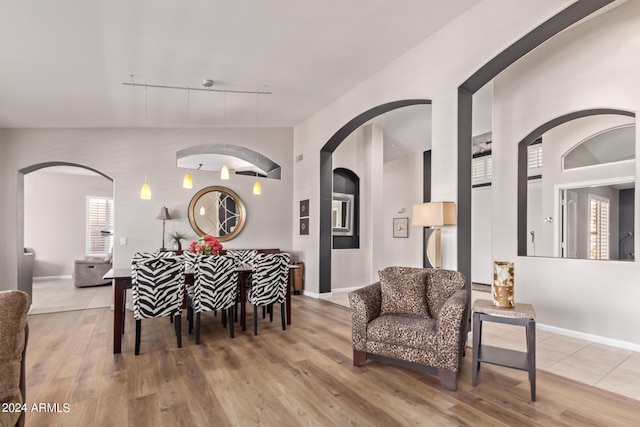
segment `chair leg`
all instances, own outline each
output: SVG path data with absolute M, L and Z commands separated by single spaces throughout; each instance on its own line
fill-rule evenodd
M 285 302 L 281 303 L 281 311 L 282 329 L 285 330 L 286 330 L 286 313 Z
M 188 330 L 189 334 L 192 334 L 193 328 L 193 307 L 191 306 L 189 306 L 187 310 Z
M 270 317 L 270 322 L 273 322 L 273 304 L 271 304 L 268 306 L 268 310 Z
M 141 319 L 136 319 L 135 332 L 135 355 L 139 355 L 140 349 L 140 345 L 141 325 Z
M 231 338 L 234 338 L 234 320 L 233 322 L 234 314 L 234 310 L 235 306 L 233 304 L 228 310 L 229 325 L 230 335 Z
M 177 344 L 178 348 L 182 348 L 182 342 L 181 323 L 181 316 L 180 314 L 176 316 L 175 315 L 175 320 L 177 339 Z
M 202 313 L 198 312 L 196 314 L 196 344 L 200 344 L 200 328 L 201 314 Z
M 266 306 L 263 306 L 262 309 L 262 318 L 265 319 L 266 317 Z
M 254 324 L 254 335 L 258 335 L 257 326 L 257 305 L 254 304 L 254 314 L 253 318 Z M 263 307 L 264 309 L 264 306 Z
M 226 328 L 227 326 L 227 313 L 225 309 L 221 310 L 221 314 L 222 322 L 223 327 Z

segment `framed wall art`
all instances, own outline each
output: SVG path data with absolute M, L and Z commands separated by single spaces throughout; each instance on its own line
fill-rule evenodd
M 408 217 L 404 217 L 400 218 L 393 218 L 393 238 L 408 238 Z

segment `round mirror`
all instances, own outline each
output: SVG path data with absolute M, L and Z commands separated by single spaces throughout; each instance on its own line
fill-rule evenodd
M 214 236 L 220 241 L 227 241 L 232 239 L 240 233 L 244 225 L 246 218 L 246 211 L 243 203 L 237 194 L 225 187 L 217 186 L 211 186 L 203 189 L 196 193 L 190 202 L 188 210 L 188 215 L 190 223 L 195 232 L 201 236 L 208 234 Z

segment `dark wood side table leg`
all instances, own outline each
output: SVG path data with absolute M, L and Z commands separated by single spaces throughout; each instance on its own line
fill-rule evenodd
M 289 269 L 288 274 L 287 286 L 286 295 L 286 324 L 289 325 L 291 324 L 291 291 L 293 284 L 293 275 L 291 271 L 291 269 Z
M 121 280 L 113 279 L 114 297 L 114 325 L 113 348 L 114 354 L 121 353 L 121 342 L 122 334 L 124 331 L 124 297 L 125 289 Z
M 473 313 L 473 323 L 472 328 L 473 332 L 472 355 L 472 385 L 474 388 L 477 384 L 477 374 L 479 367 L 479 353 L 481 342 L 481 322 L 479 313 Z
M 536 402 L 536 359 L 535 355 L 536 351 L 535 323 L 535 320 L 529 320 L 526 327 L 527 353 L 528 364 L 530 385 L 531 389 L 531 400 Z

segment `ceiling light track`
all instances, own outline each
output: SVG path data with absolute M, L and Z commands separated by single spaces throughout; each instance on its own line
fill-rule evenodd
M 265 91 L 249 91 L 241 90 L 219 89 L 210 88 L 214 81 L 207 79 L 203 80 L 202 85 L 206 87 L 201 88 L 185 86 L 158 85 L 143 83 L 137 83 L 133 81 L 133 75 L 131 75 L 131 82 L 122 82 L 122 84 L 126 86 L 150 88 L 171 89 L 177 90 L 194 91 L 216 92 L 227 93 L 249 94 L 262 95 L 271 95 L 273 92 Z

